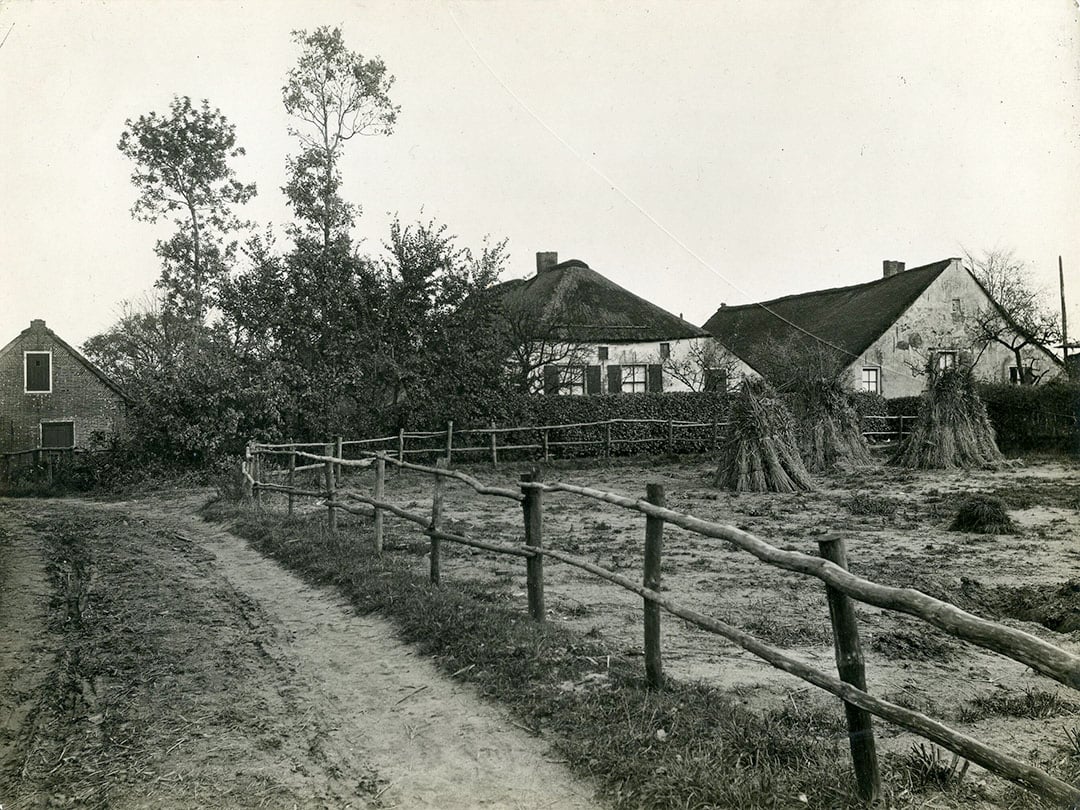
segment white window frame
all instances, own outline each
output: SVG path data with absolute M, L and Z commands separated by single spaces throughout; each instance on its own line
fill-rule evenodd
M 861 370 L 861 378 L 860 382 L 862 391 L 877 394 L 881 394 L 881 368 L 878 366 L 863 366 Z M 867 380 L 868 372 L 872 372 L 873 376 L 873 388 L 867 387 L 871 380 Z
M 51 350 L 24 350 L 23 354 L 24 360 L 23 364 L 24 380 L 24 394 L 51 394 L 53 391 L 53 359 Z M 32 390 L 28 389 L 27 359 L 29 355 L 47 355 L 49 359 L 48 390 Z
M 621 389 L 622 393 L 646 393 L 648 389 L 648 364 L 630 364 L 621 366 Z
M 587 365 L 573 364 L 560 366 L 560 393 L 568 395 L 573 395 L 582 396 L 586 395 L 586 385 Z
M 935 366 L 938 371 L 943 371 L 949 368 L 956 368 L 959 364 L 959 354 L 958 350 L 952 349 L 940 349 L 935 351 Z
M 77 446 L 76 420 L 72 418 L 70 419 L 49 419 L 39 421 L 39 436 L 38 447 L 44 449 L 70 449 Z M 72 428 L 72 445 L 64 447 L 45 448 L 43 442 L 43 429 L 46 424 L 71 424 Z

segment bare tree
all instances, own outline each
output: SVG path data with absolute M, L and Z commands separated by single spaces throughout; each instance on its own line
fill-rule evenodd
M 974 275 L 992 299 L 992 303 L 982 308 L 975 314 L 971 327 L 973 338 L 983 344 L 998 343 L 1013 353 L 1018 376 L 1017 382 L 1024 384 L 1036 384 L 1049 369 L 1036 373 L 1032 353 L 1023 351 L 1030 347 L 1047 347 L 1061 340 L 1061 331 L 1058 315 L 1045 303 L 1043 291 L 1035 284 L 1025 263 L 1015 258 L 1012 250 L 996 250 L 983 253 L 980 259 L 965 251 L 965 256 Z
M 565 324 L 565 318 L 538 311 L 525 301 L 516 300 L 512 294 L 503 298 L 500 317 L 503 336 L 506 342 L 507 370 L 516 388 L 526 393 L 541 393 L 544 386 L 543 369 L 548 366 L 582 366 L 595 359 L 593 345 L 576 340 Z M 560 384 L 569 383 L 568 379 L 560 378 Z
M 723 392 L 734 380 L 742 363 L 733 354 L 715 339 L 706 339 L 693 342 L 684 357 L 669 357 L 662 361 L 664 371 L 672 378 L 680 382 L 692 391 L 718 390 Z

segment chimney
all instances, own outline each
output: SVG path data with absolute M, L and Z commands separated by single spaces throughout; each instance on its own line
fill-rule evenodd
M 905 269 L 905 262 L 892 260 L 883 260 L 883 277 L 887 278 L 903 272 Z
M 31 329 L 40 331 L 46 329 L 46 324 L 45 320 L 41 319 L 32 319 L 30 325 Z
M 557 252 L 536 252 L 536 269 L 538 274 L 558 264 L 558 256 Z
M 727 306 L 726 302 L 721 302 L 720 304 L 720 308 L 726 308 Z

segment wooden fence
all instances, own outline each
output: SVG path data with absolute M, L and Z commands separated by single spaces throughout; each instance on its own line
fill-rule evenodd
M 441 542 L 449 542 L 525 559 L 529 616 L 544 622 L 544 560 L 550 559 L 578 568 L 643 597 L 646 678 L 653 687 L 663 683 L 659 612 L 664 611 L 733 642 L 768 663 L 839 697 L 844 703 L 859 796 L 869 805 L 880 800 L 880 784 L 871 714 L 905 728 L 1056 804 L 1080 808 L 1080 789 L 923 714 L 869 694 L 852 600 L 916 617 L 953 636 L 1006 656 L 1074 689 L 1080 689 L 1080 658 L 1031 634 L 984 619 L 916 590 L 886 586 L 849 573 L 843 536 L 828 536 L 819 541 L 819 556 L 779 548 L 747 532 L 666 508 L 662 486 L 648 485 L 644 498 L 634 498 L 593 488 L 542 480 L 538 471 L 522 476 L 516 488 L 492 486 L 450 466 L 444 456 L 435 467 L 414 463 L 384 452 L 363 451 L 364 459 L 343 458 L 343 441 L 323 445 L 250 445 L 243 470 L 254 503 L 260 504 L 263 492 L 285 492 L 291 514 L 296 497 L 316 498 L 326 507 L 329 526 L 335 529 L 337 510 L 374 519 L 374 552 L 383 552 L 383 516 L 388 513 L 418 525 L 430 539 L 430 580 L 439 583 Z M 731 543 L 769 565 L 822 580 L 827 593 L 839 677 L 817 670 L 729 624 L 686 607 L 660 591 L 663 531 L 666 524 Z M 611 504 L 646 516 L 644 574 L 640 582 L 600 567 L 583 558 L 544 546 L 544 497 L 549 494 L 566 494 Z M 441 528 L 446 481 L 457 479 L 480 494 L 516 501 L 523 508 L 523 544 L 511 545 L 484 541 Z M 421 514 L 393 503 L 386 497 L 386 465 L 417 471 L 434 478 L 431 514 Z M 371 494 L 344 487 L 343 468 L 374 469 L 375 478 Z M 296 487 L 297 471 L 321 469 L 323 486 L 313 491 Z M 270 480 L 285 474 L 284 484 Z
M 90 451 L 78 450 L 71 448 L 34 448 L 20 451 L 0 453 L 0 480 L 10 480 L 13 475 L 18 475 L 21 471 L 32 470 L 35 479 L 52 483 L 55 470 L 59 465 L 73 460 L 76 454 L 81 454 Z
M 607 457 L 632 454 L 642 450 L 655 453 L 706 452 L 716 448 L 723 439 L 729 423 L 717 419 L 709 422 L 665 419 L 617 419 L 550 425 L 515 426 L 497 426 L 493 423 L 487 427 L 456 430 L 451 420 L 442 431 L 400 431 L 395 435 L 341 442 L 341 449 L 350 448 L 360 451 L 383 452 L 403 461 L 410 457 L 485 460 L 497 467 L 500 459 L 512 453 L 514 458 L 533 457 L 548 461 L 553 457 L 576 455 Z M 867 428 L 863 433 L 870 442 L 893 442 L 903 438 L 914 424 L 914 416 L 866 416 Z M 263 445 L 269 447 L 289 445 Z

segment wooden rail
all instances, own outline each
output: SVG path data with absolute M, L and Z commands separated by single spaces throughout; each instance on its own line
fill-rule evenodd
M 878 801 L 880 786 L 869 714 L 897 724 L 1059 805 L 1080 808 L 1080 789 L 926 716 L 873 696 L 867 690 L 855 618 L 849 599 L 912 615 L 954 636 L 1012 658 L 1072 688 L 1080 689 L 1080 658 L 1028 633 L 988 621 L 916 590 L 882 585 L 849 573 L 842 535 L 824 537 L 817 556 L 781 549 L 737 528 L 704 520 L 665 507 L 663 489 L 650 485 L 646 498 L 634 498 L 589 487 L 542 480 L 538 472 L 522 477 L 517 491 L 485 484 L 473 477 L 447 467 L 445 457 L 433 468 L 353 445 L 365 458 L 346 460 L 331 454 L 318 456 L 299 450 L 291 451 L 295 456 L 318 459 L 330 471 L 335 464 L 361 468 L 376 465 L 375 497 L 353 490 L 335 489 L 336 479 L 327 472 L 325 491 L 303 490 L 260 480 L 262 454 L 279 454 L 283 448 L 251 445 L 245 474 L 256 489 L 319 499 L 328 510 L 328 523 L 335 526 L 337 509 L 375 519 L 380 527 L 384 511 L 417 525 L 431 540 L 431 581 L 440 582 L 440 542 L 449 542 L 526 559 L 529 613 L 536 622 L 545 619 L 543 591 L 545 557 L 579 568 L 643 597 L 647 681 L 656 688 L 663 683 L 659 625 L 659 609 L 731 641 L 765 661 L 839 697 L 845 704 L 859 796 L 869 805 Z M 835 640 L 839 677 L 824 673 L 790 657 L 733 626 L 690 609 L 659 592 L 663 529 L 667 522 L 703 536 L 724 540 L 775 567 L 818 578 L 826 587 Z M 543 493 L 560 493 L 597 500 L 646 515 L 645 569 L 640 583 L 567 553 L 546 547 L 543 542 Z M 478 493 L 511 499 L 523 504 L 523 544 L 510 545 L 482 541 L 441 528 L 445 492 L 442 484 L 456 478 Z M 385 500 L 385 465 L 418 471 L 436 478 L 430 517 Z M 349 507 L 348 500 L 365 508 Z

